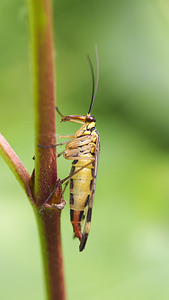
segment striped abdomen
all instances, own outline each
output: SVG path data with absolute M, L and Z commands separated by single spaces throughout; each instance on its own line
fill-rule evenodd
M 91 164 L 84 168 L 80 171 L 71 177 L 70 182 L 70 215 L 71 221 L 74 231 L 76 235 L 80 240 L 82 239 L 81 226 L 87 210 L 92 190 L 93 180 L 94 167 L 92 163 Z M 71 173 L 73 173 L 83 166 L 86 165 L 86 160 L 74 160 L 72 164 L 72 168 Z

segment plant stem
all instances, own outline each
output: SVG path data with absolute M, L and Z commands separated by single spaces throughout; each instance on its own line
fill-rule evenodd
M 44 269 L 47 291 L 48 299 L 57 300 L 64 300 L 66 299 L 64 283 L 63 261 L 62 258 L 61 237 L 60 228 L 60 211 L 53 210 L 50 215 L 50 219 L 48 212 L 44 211 L 42 216 L 36 213 L 37 218 L 39 233 L 41 242 L 41 246 L 42 256 L 44 260 Z
M 34 89 L 35 120 L 35 171 L 36 169 L 35 178 L 35 194 L 37 205 L 40 206 L 47 198 L 51 190 L 51 183 L 54 184 L 57 178 L 56 159 L 56 148 L 46 148 L 46 149 L 38 147 L 38 145 L 47 145 L 56 144 L 55 104 L 54 71 L 54 58 L 53 41 L 52 22 L 51 1 L 47 0 L 29 0 L 29 10 L 31 34 L 31 42 L 33 57 L 33 67 Z
M 60 218 L 61 212 L 57 209 L 47 208 L 40 214 L 39 209 L 48 197 L 57 180 L 56 155 L 56 148 L 50 147 L 46 148 L 40 147 L 37 145 L 47 146 L 56 144 L 55 107 L 55 91 L 54 60 L 52 20 L 51 0 L 28 0 L 29 8 L 30 29 L 33 60 L 34 95 L 35 115 L 35 172 L 34 177 L 35 181 L 34 188 L 34 193 L 37 209 L 35 207 L 35 211 L 40 237 L 44 269 L 48 299 L 53 300 L 65 300 L 65 293 L 63 269 L 60 228 Z M 55 194 L 55 203 L 60 203 L 62 200 L 62 189 L 60 185 Z
M 65 293 L 64 278 L 62 254 L 60 226 L 60 220 L 61 210 L 57 209 L 57 205 L 53 206 L 49 203 L 40 214 L 40 210 L 57 182 L 57 188 L 50 202 L 56 204 L 63 204 L 62 187 L 57 177 L 56 154 L 56 148 L 49 145 L 56 145 L 55 114 L 54 55 L 52 23 L 52 17 L 51 0 L 28 0 L 30 27 L 30 32 L 33 62 L 34 94 L 35 118 L 35 168 L 31 177 L 13 150 L 0 133 L 0 153 L 26 192 L 33 206 L 37 221 L 41 244 L 47 295 L 48 300 L 65 300 Z M 40 145 L 50 147 L 40 147 Z M 60 208 L 64 207 L 61 205 Z
M 3 158 L 6 162 L 14 175 L 24 189 L 29 198 L 29 199 L 33 201 L 32 196 L 32 195 L 29 183 L 30 181 L 30 176 L 26 169 L 14 151 L 2 135 L 1 133 L 0 135 L 0 153 Z

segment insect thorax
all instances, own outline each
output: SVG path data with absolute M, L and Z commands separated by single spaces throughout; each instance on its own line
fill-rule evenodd
M 80 129 L 76 131 L 75 136 L 76 137 L 78 137 L 84 135 L 89 135 L 95 130 L 96 130 L 95 126 L 95 122 L 92 122 L 88 123 L 88 122 L 84 124 Z

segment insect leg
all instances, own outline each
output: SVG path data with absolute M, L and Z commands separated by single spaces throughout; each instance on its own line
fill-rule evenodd
M 66 141 L 68 142 L 63 142 L 58 144 L 48 145 L 42 145 L 38 144 L 38 147 L 41 148 L 46 149 L 50 148 L 54 148 L 54 147 L 66 144 L 67 144 L 71 141 Z M 57 154 L 57 157 L 60 157 L 65 151 L 60 152 L 62 153 Z M 72 138 L 72 136 L 67 136 L 68 138 Z M 35 156 L 33 156 L 33 161 L 35 158 Z M 64 136 L 59 136 L 62 137 Z
M 74 135 L 61 135 L 57 137 L 57 141 L 59 138 L 74 138 Z
M 63 195 L 65 191 L 67 186 L 68 186 L 69 180 L 68 178 L 67 183 L 66 181 L 63 189 Z
M 91 164 L 94 161 L 92 160 L 85 165 L 80 168 L 76 171 L 72 173 L 68 176 L 62 180 L 59 180 L 57 181 L 53 190 L 43 204 L 40 210 L 40 214 L 42 212 L 45 207 L 46 205 L 47 207 L 47 203 L 56 191 L 60 184 L 64 184 L 62 183 L 66 182 L 66 185 L 67 186 L 68 183 L 67 182 L 69 182 L 69 179 L 74 175 L 80 171 L 84 168 Z M 55 207 L 60 208 L 59 205 L 55 204 L 52 205 L 53 207 L 57 206 Z M 65 187 L 63 191 L 65 191 L 65 189 L 66 187 Z
M 68 178 L 64 185 L 63 191 L 63 195 L 65 191 L 67 186 L 68 186 L 68 184 L 70 180 L 70 178 Z M 69 176 L 73 175 L 72 174 L 72 171 L 71 169 Z
M 57 157 L 59 157 L 65 152 L 63 151 L 59 153 L 58 152 Z
M 40 212 L 41 214 L 42 212 L 50 198 L 51 198 L 61 183 L 60 180 L 57 180 L 55 185 L 54 189 L 50 194 L 41 207 Z
M 55 145 L 58 146 L 64 145 L 69 143 L 71 141 L 67 141 L 65 142 L 63 142 L 61 143 Z
M 58 145 L 59 145 L 61 144 L 56 144 L 56 145 L 52 145 L 46 146 L 42 145 L 38 145 L 38 147 L 43 148 L 53 148 L 57 146 Z M 57 157 L 59 157 L 65 152 L 63 151 L 59 153 L 58 152 Z M 33 156 L 32 159 L 35 160 L 35 156 Z
M 69 143 L 69 141 L 65 142 L 57 144 L 46 145 L 42 145 L 38 144 L 39 149 L 40 148 L 44 148 L 44 149 L 48 148 L 52 148 L 57 146 L 62 145 Z M 74 135 L 64 135 L 66 136 L 62 135 L 64 136 L 59 136 L 58 135 L 57 140 L 60 138 L 74 138 Z
M 72 173 L 68 176 L 59 182 L 63 183 L 79 172 L 83 169 L 85 168 L 93 162 L 93 159 L 92 161 L 90 157 L 90 162 L 89 162 L 81 167 L 76 171 Z M 84 158 L 83 159 L 84 161 Z

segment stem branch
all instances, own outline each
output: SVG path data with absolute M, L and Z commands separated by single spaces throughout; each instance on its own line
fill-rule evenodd
M 11 147 L 7 142 L 4 137 L 0 133 L 0 154 L 6 162 L 14 175 L 24 189 L 29 198 L 32 200 L 32 195 L 30 187 L 30 176 L 26 169 L 14 151 Z

